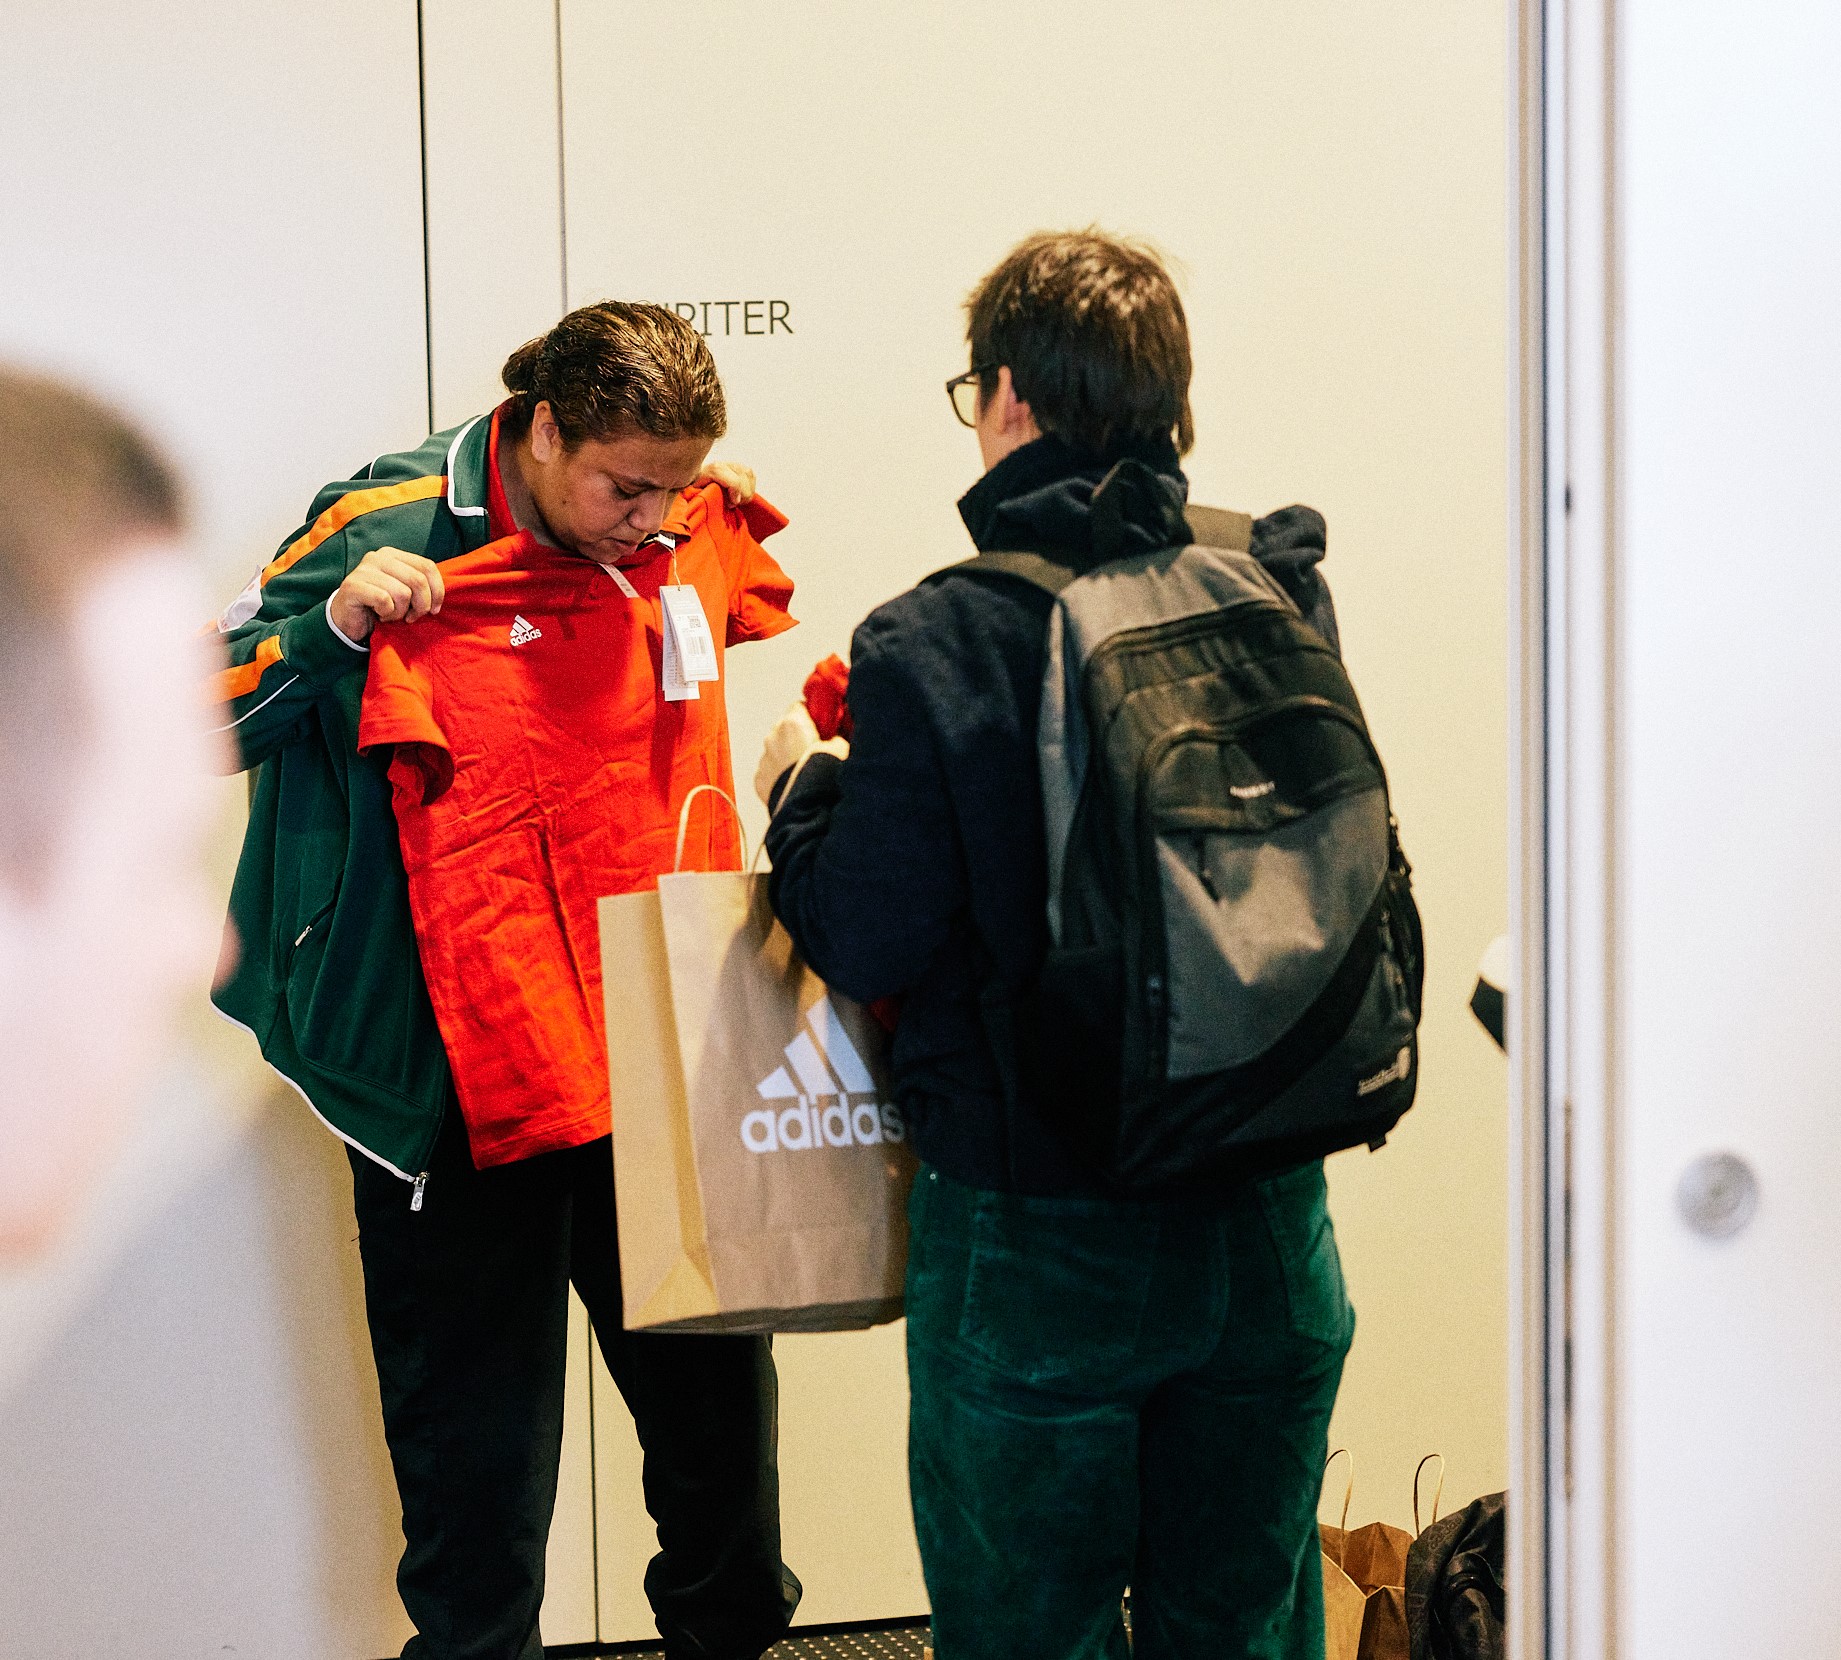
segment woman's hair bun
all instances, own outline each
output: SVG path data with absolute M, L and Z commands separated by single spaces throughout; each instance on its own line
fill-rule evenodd
M 503 366 L 502 379 L 508 391 L 518 394 L 535 394 L 537 387 L 537 370 L 547 336 L 539 336 L 527 342 L 512 352 Z

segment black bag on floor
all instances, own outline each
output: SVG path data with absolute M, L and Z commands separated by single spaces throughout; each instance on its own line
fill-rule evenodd
M 1405 1597 L 1411 1660 L 1503 1660 L 1506 1654 L 1504 1569 L 1506 1496 L 1498 1493 L 1480 1499 L 1427 1528 L 1411 1545 L 1407 1557 Z

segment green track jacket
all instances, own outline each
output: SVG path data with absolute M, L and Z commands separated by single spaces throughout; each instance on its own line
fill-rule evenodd
M 356 744 L 368 654 L 342 640 L 329 625 L 325 603 L 367 552 L 390 545 L 440 562 L 487 541 L 486 478 L 489 419 L 482 417 L 321 489 L 302 525 L 220 621 L 231 665 L 214 677 L 215 693 L 244 769 L 255 769 L 250 816 L 228 908 L 242 950 L 234 974 L 212 994 L 218 1009 L 256 1035 L 265 1059 L 287 1078 L 336 1134 L 411 1181 L 427 1167 L 449 1092 L 448 1064 L 420 968 L 385 759 L 357 755 Z

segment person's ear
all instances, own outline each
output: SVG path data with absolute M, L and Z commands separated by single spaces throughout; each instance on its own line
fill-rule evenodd
M 1042 435 L 1029 404 L 1017 395 L 1011 371 L 1008 366 L 1000 366 L 997 372 L 998 382 L 991 396 L 997 421 L 998 430 L 1006 436 L 1026 442 Z
M 532 456 L 538 463 L 547 465 L 559 457 L 563 449 L 562 437 L 548 400 L 540 400 L 533 410 L 529 434 Z

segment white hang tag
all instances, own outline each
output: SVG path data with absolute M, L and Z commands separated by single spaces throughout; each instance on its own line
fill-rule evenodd
M 640 596 L 623 571 L 617 565 L 602 565 L 602 568 L 614 582 L 622 594 L 629 599 L 638 599 Z
M 719 677 L 718 662 L 713 638 L 696 589 L 691 584 L 660 586 L 659 595 L 664 615 L 664 634 L 676 649 L 675 654 L 683 680 L 690 682 L 715 682 Z
M 700 697 L 699 685 L 684 674 L 682 660 L 678 649 L 676 629 L 672 626 L 667 610 L 661 633 L 662 648 L 661 675 L 662 692 L 666 701 L 696 700 Z

